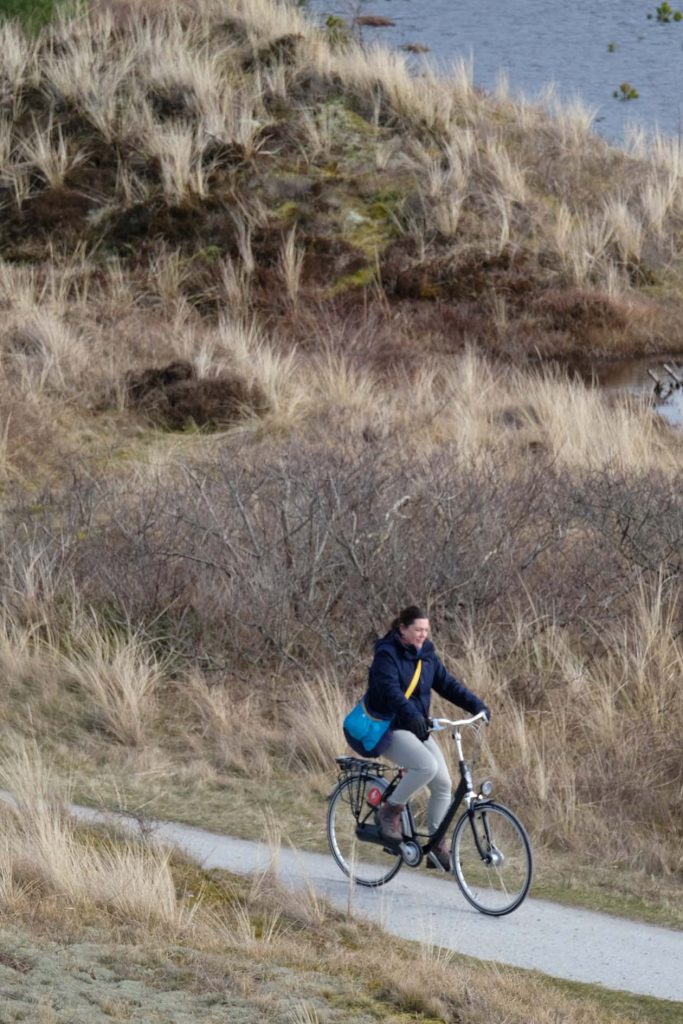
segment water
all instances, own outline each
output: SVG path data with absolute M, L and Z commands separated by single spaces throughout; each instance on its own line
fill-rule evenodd
M 674 380 L 664 368 L 665 363 L 672 369 L 677 378 L 683 381 L 683 360 L 680 355 L 669 358 L 660 356 L 643 359 L 623 360 L 594 369 L 595 382 L 606 391 L 619 392 L 627 392 L 652 403 L 659 415 L 675 428 L 683 431 L 683 386 L 676 387 Z M 652 371 L 663 386 L 663 392 L 658 395 L 655 391 L 655 383 L 649 375 L 648 370 Z
M 309 0 L 308 8 L 317 18 L 333 12 L 350 20 L 356 14 L 371 14 L 393 19 L 395 27 L 377 29 L 362 27 L 362 38 L 369 43 L 377 40 L 394 47 L 417 43 L 429 47 L 428 58 L 442 65 L 460 57 L 473 59 L 475 84 L 492 91 L 502 72 L 508 77 L 511 93 L 535 98 L 550 84 L 555 84 L 559 98 L 568 101 L 579 95 L 590 108 L 597 111 L 595 129 L 612 143 L 622 144 L 629 124 L 675 136 L 683 135 L 683 22 L 659 23 L 656 19 L 656 0 L 480 0 L 324 0 Z M 639 98 L 623 102 L 612 95 L 626 81 L 638 92 Z M 424 57 L 412 58 L 417 67 Z M 676 0 L 670 0 L 671 9 L 677 9 Z

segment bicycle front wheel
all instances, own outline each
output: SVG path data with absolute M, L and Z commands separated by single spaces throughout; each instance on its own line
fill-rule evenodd
M 529 839 L 522 825 L 508 809 L 495 803 L 475 804 L 461 816 L 454 830 L 452 845 L 452 864 L 456 879 L 465 898 L 481 913 L 500 917 L 515 910 L 527 895 L 532 879 L 532 855 Z
M 389 881 L 400 869 L 402 862 L 401 856 L 384 850 L 381 842 L 366 841 L 377 836 L 374 809 L 367 803 L 366 796 L 373 786 L 383 791 L 388 783 L 378 776 L 359 776 L 345 778 L 337 787 L 330 798 L 327 817 L 327 836 L 331 851 L 339 867 L 353 881 L 360 885 L 371 887 L 379 886 Z

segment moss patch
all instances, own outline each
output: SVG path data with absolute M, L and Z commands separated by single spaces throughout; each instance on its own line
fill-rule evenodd
M 350 290 L 368 287 L 373 281 L 377 279 L 377 268 L 374 266 L 365 266 L 350 274 L 344 275 L 338 279 L 334 283 L 329 289 L 327 293 L 327 297 L 333 297 Z

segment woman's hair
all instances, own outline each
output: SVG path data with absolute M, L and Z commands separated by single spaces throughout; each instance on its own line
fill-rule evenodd
M 417 619 L 425 619 L 429 617 L 417 606 L 408 606 L 402 610 L 396 618 L 392 621 L 390 629 L 395 632 L 398 631 L 400 626 L 408 627 Z

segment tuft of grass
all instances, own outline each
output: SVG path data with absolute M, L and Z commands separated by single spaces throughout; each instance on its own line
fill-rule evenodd
M 19 318 L 12 339 L 11 365 L 17 374 L 21 391 L 25 394 L 47 390 L 58 393 L 69 390 L 87 367 L 88 361 L 87 349 L 81 337 L 67 325 L 64 319 L 49 312 L 36 309 L 31 315 Z
M 0 421 L 0 481 L 9 473 L 11 463 L 8 451 L 8 437 L 11 417 L 8 415 Z
M 350 707 L 350 698 L 341 686 L 338 679 L 328 674 L 321 674 L 312 680 L 302 680 L 295 688 L 292 707 L 287 710 L 292 760 L 310 770 L 322 772 L 328 771 L 339 751 L 345 746 L 340 724 Z
M 20 152 L 26 162 L 40 173 L 51 188 L 58 189 L 63 185 L 66 174 L 85 160 L 85 153 L 78 151 L 72 153 L 59 125 L 55 128 L 51 119 L 43 130 L 34 122 L 34 130 L 32 135 L 21 142 Z
M 289 300 L 295 309 L 297 305 L 301 286 L 303 263 L 305 253 L 303 249 L 296 244 L 296 228 L 292 228 L 288 234 L 281 248 L 279 260 L 282 277 Z
M 182 683 L 183 703 L 187 704 L 191 719 L 196 723 L 197 737 L 197 746 L 200 750 L 209 748 L 212 760 L 223 770 L 252 774 L 265 781 L 271 778 L 274 768 L 268 753 L 272 742 L 272 727 L 266 724 L 265 710 L 260 699 L 254 698 L 238 701 L 237 706 L 229 686 L 209 686 L 206 680 L 195 673 Z M 258 742 L 253 742 L 256 735 L 260 736 Z
M 204 198 L 208 193 L 207 169 L 203 163 L 203 156 L 206 140 L 192 127 L 176 126 L 170 128 L 162 127 L 152 123 L 147 138 L 148 153 L 160 162 L 162 187 L 167 200 L 176 203 L 182 203 L 195 197 Z
M 96 619 L 82 626 L 71 638 L 70 649 L 61 655 L 61 668 L 65 675 L 82 689 L 87 705 L 97 724 L 122 744 L 135 747 L 144 744 L 149 719 L 154 709 L 155 693 L 163 677 L 163 666 L 147 648 L 139 635 L 121 636 L 109 630 Z
M 7 14 L 2 14 L 4 6 L 0 5 L 0 49 L 3 54 L 3 61 L 0 73 L 2 79 L 12 91 L 14 95 L 13 116 L 17 114 L 19 100 L 27 69 L 31 64 L 34 57 L 33 52 L 34 46 L 29 40 L 16 21 L 7 19 Z M 30 4 L 23 5 L 28 8 Z
M 524 173 L 520 167 L 513 162 L 508 151 L 498 140 L 488 139 L 487 144 L 486 155 L 492 172 L 505 196 L 514 202 L 524 204 L 528 197 L 528 191 Z

